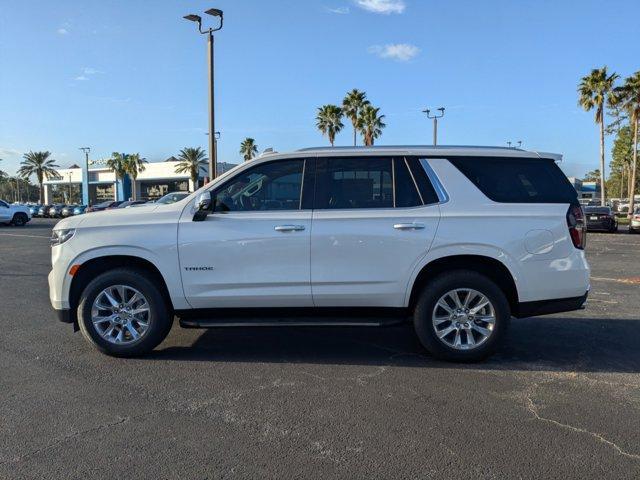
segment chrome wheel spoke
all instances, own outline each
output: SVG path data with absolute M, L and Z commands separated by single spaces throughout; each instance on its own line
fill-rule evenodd
M 493 333 L 496 320 L 496 315 L 494 307 L 490 300 L 481 292 L 468 288 L 450 290 L 440 297 L 433 308 L 431 321 L 435 333 L 439 340 L 449 347 L 456 350 L 472 350 L 485 343 Z
M 144 295 L 136 289 L 127 285 L 113 285 L 106 288 L 96 296 L 91 309 L 91 319 L 96 332 L 105 340 L 111 343 L 125 344 L 136 342 L 144 336 L 148 330 L 150 321 L 151 309 Z

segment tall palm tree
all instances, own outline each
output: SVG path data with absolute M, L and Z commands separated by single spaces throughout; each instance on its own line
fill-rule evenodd
M 357 125 L 359 130 L 363 136 L 365 146 L 373 146 L 375 139 L 379 138 L 382 133 L 382 129 L 386 127 L 386 125 L 383 121 L 385 115 L 379 115 L 379 108 L 376 108 L 370 105 L 365 105 L 361 111 L 359 116 Z
M 189 173 L 191 179 L 196 189 L 198 188 L 198 181 L 200 168 L 209 161 L 204 150 L 200 147 L 193 148 L 187 147 L 180 151 L 178 158 L 180 162 L 176 165 L 175 172 L 178 173 Z
M 340 132 L 344 126 L 342 122 L 342 117 L 343 113 L 341 108 L 335 105 L 327 104 L 318 108 L 318 112 L 316 118 L 316 125 L 323 135 L 327 136 L 332 147 L 334 146 L 335 138 L 336 134 Z
M 20 169 L 18 171 L 18 175 L 25 178 L 35 174 L 39 185 L 39 197 L 40 203 L 44 203 L 43 192 L 43 182 L 45 176 L 49 177 L 50 176 L 55 177 L 59 176 L 58 172 L 54 169 L 59 168 L 54 159 L 49 158 L 51 154 L 49 151 L 37 152 L 29 151 L 28 153 L 24 154 Z
M 6 172 L 5 172 L 1 170 L 0 171 L 0 181 L 1 181 L 7 176 Z M 4 161 L 2 160 L 4 159 L 0 159 L 0 162 Z
M 630 171 L 630 181 L 629 198 L 630 202 L 629 209 L 629 215 L 633 214 L 634 210 L 634 205 L 635 187 L 637 176 L 638 140 L 640 117 L 640 70 L 625 79 L 623 86 L 615 88 L 613 102 L 619 105 L 627 112 L 633 133 L 633 159 Z
M 139 172 L 145 171 L 144 163 L 147 163 L 146 159 L 140 157 L 139 153 L 129 155 L 125 155 L 124 165 L 126 173 L 131 177 L 132 181 L 132 198 L 136 201 L 137 193 L 136 183 Z
M 247 137 L 241 144 L 239 153 L 243 155 L 244 161 L 248 161 L 252 159 L 256 156 L 258 152 L 258 148 L 256 144 L 254 139 Z
M 615 80 L 620 77 L 615 73 L 609 75 L 606 66 L 599 69 L 593 69 L 590 74 L 582 78 L 578 88 L 579 98 L 579 104 L 586 112 L 595 109 L 595 122 L 600 125 L 600 170 L 602 174 L 600 178 L 601 192 L 601 204 L 603 207 L 606 203 L 605 180 L 605 149 L 604 145 L 605 127 L 604 111 L 606 102 L 614 100 L 613 91 Z
M 371 104 L 366 98 L 366 93 L 355 89 L 347 93 L 342 103 L 342 110 L 344 115 L 352 122 L 353 128 L 353 143 L 355 147 L 357 143 L 357 125 L 360 112 L 362 108 Z
M 127 173 L 127 162 L 128 154 L 122 154 L 117 152 L 113 152 L 111 158 L 107 160 L 106 164 L 110 171 L 114 172 L 116 180 L 123 180 Z

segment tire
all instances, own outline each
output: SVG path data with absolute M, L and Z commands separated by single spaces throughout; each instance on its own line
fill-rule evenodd
M 88 284 L 81 295 L 77 311 L 79 327 L 84 337 L 100 351 L 110 356 L 123 357 L 137 356 L 150 352 L 165 339 L 172 327 L 173 317 L 169 304 L 148 274 L 141 270 L 125 268 L 118 268 L 99 275 Z M 97 309 L 97 316 L 105 318 L 111 313 L 111 319 L 116 314 L 115 321 L 122 322 L 116 326 L 112 320 L 94 324 L 91 311 L 96 308 L 96 304 L 102 305 L 107 303 L 103 292 L 115 286 L 125 286 L 125 297 L 131 299 L 134 294 L 140 294 L 146 303 L 147 311 L 134 317 L 122 310 L 118 313 L 108 310 Z M 116 288 L 117 292 L 109 290 L 112 298 L 122 305 L 120 290 Z M 140 337 L 135 339 L 131 328 L 124 326 L 126 316 L 135 319 L 127 322 Z M 111 335 L 105 335 L 112 325 Z M 143 328 L 143 319 L 147 325 Z M 132 309 L 137 309 L 134 302 Z M 117 340 L 121 335 L 123 340 Z
M 436 358 L 456 362 L 474 362 L 482 360 L 494 353 L 506 334 L 511 316 L 510 306 L 504 293 L 495 283 L 485 276 L 474 271 L 456 270 L 438 275 L 425 286 L 417 302 L 414 314 L 414 325 L 418 338 L 426 349 Z M 441 307 L 435 305 L 449 293 L 461 289 L 458 297 L 464 305 L 464 291 L 471 295 L 467 311 L 471 312 L 471 322 L 463 310 L 458 321 L 441 319 L 451 315 Z M 484 296 L 490 304 L 474 314 L 473 309 L 484 302 L 478 294 Z M 451 308 L 452 297 L 446 297 L 445 302 L 451 309 L 453 315 L 459 315 L 456 308 Z M 442 338 L 438 337 L 438 332 L 442 335 L 448 328 L 456 328 Z M 461 345 L 455 349 L 450 343 L 454 343 L 459 339 Z M 493 323 L 484 322 L 481 318 L 493 318 Z M 482 329 L 486 332 L 490 332 L 486 336 L 475 329 Z M 436 328 L 437 316 L 440 322 Z M 466 336 L 471 334 L 471 340 Z M 455 327 L 457 323 L 461 328 Z
M 28 216 L 24 213 L 19 212 L 19 213 L 14 214 L 13 218 L 11 222 L 12 225 L 20 227 L 25 226 L 28 221 Z

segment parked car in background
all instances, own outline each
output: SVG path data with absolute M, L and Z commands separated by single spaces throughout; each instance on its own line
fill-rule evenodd
M 631 216 L 629 226 L 629 233 L 636 233 L 640 232 L 640 207 L 639 207 L 637 208 L 636 208 L 633 215 Z
M 65 218 L 73 215 L 73 209 L 77 206 L 75 205 L 66 205 L 62 208 L 61 213 L 61 217 Z
M 53 204 L 49 209 L 47 213 L 50 218 L 60 218 L 62 215 L 62 211 L 65 206 L 64 204 Z
M 31 215 L 33 217 L 37 217 L 38 215 L 39 210 L 42 205 L 38 204 L 33 204 L 28 207 Z
M 459 361 L 477 361 L 491 354 L 505 338 L 510 319 L 582 309 L 590 287 L 589 268 L 584 252 L 585 236 L 584 214 L 576 192 L 556 163 L 562 156 L 509 148 L 431 147 L 318 148 L 259 157 L 236 168 L 179 202 L 155 204 L 144 208 L 119 209 L 81 219 L 69 218 L 59 221 L 52 235 L 52 270 L 49 276 L 50 300 L 60 320 L 77 325 L 87 341 L 102 352 L 117 356 L 134 356 L 150 351 L 166 337 L 176 316 L 189 328 L 305 325 L 371 326 L 411 320 L 420 341 L 436 358 Z M 543 323 L 539 335 L 548 334 Z
M 148 203 L 146 201 L 142 200 L 128 200 L 130 201 L 125 201 L 116 207 L 120 209 L 124 208 L 127 208 L 138 205 L 144 204 Z
M 584 208 L 586 220 L 587 231 L 603 231 L 613 233 L 618 230 L 618 220 L 610 207 L 594 206 L 588 206 Z
M 44 204 L 43 206 L 42 204 L 38 210 L 38 217 L 43 218 L 48 216 L 48 212 L 52 205 L 48 204 Z
M 32 216 L 28 207 L 24 205 L 14 204 L 10 204 L 7 202 L 0 200 L 0 223 L 8 223 L 17 226 L 23 226 L 31 220 Z
M 191 194 L 188 192 L 171 192 L 156 200 L 154 203 L 159 204 L 171 204 L 179 201 L 185 198 Z
M 84 214 L 87 208 L 87 206 L 85 205 L 79 205 L 75 206 L 72 213 L 74 216 Z
M 124 202 L 121 201 L 106 201 L 92 206 L 90 206 L 86 209 L 86 213 L 93 212 L 103 211 L 109 209 L 115 208 L 122 203 Z

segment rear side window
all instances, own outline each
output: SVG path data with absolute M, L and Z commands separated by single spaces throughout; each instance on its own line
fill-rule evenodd
M 552 159 L 503 158 L 483 157 L 453 157 L 448 160 L 457 168 L 489 198 L 495 202 L 508 203 L 577 203 L 577 193 L 564 174 Z
M 422 201 L 416 187 L 416 185 L 409 170 L 404 158 L 395 158 L 394 162 L 395 184 L 396 188 L 395 197 L 395 207 L 412 207 L 422 205 Z
M 322 209 L 338 209 L 393 208 L 393 183 L 392 162 L 391 158 L 377 158 L 339 158 L 319 159 L 317 167 L 318 178 L 316 182 L 316 193 L 315 208 Z

